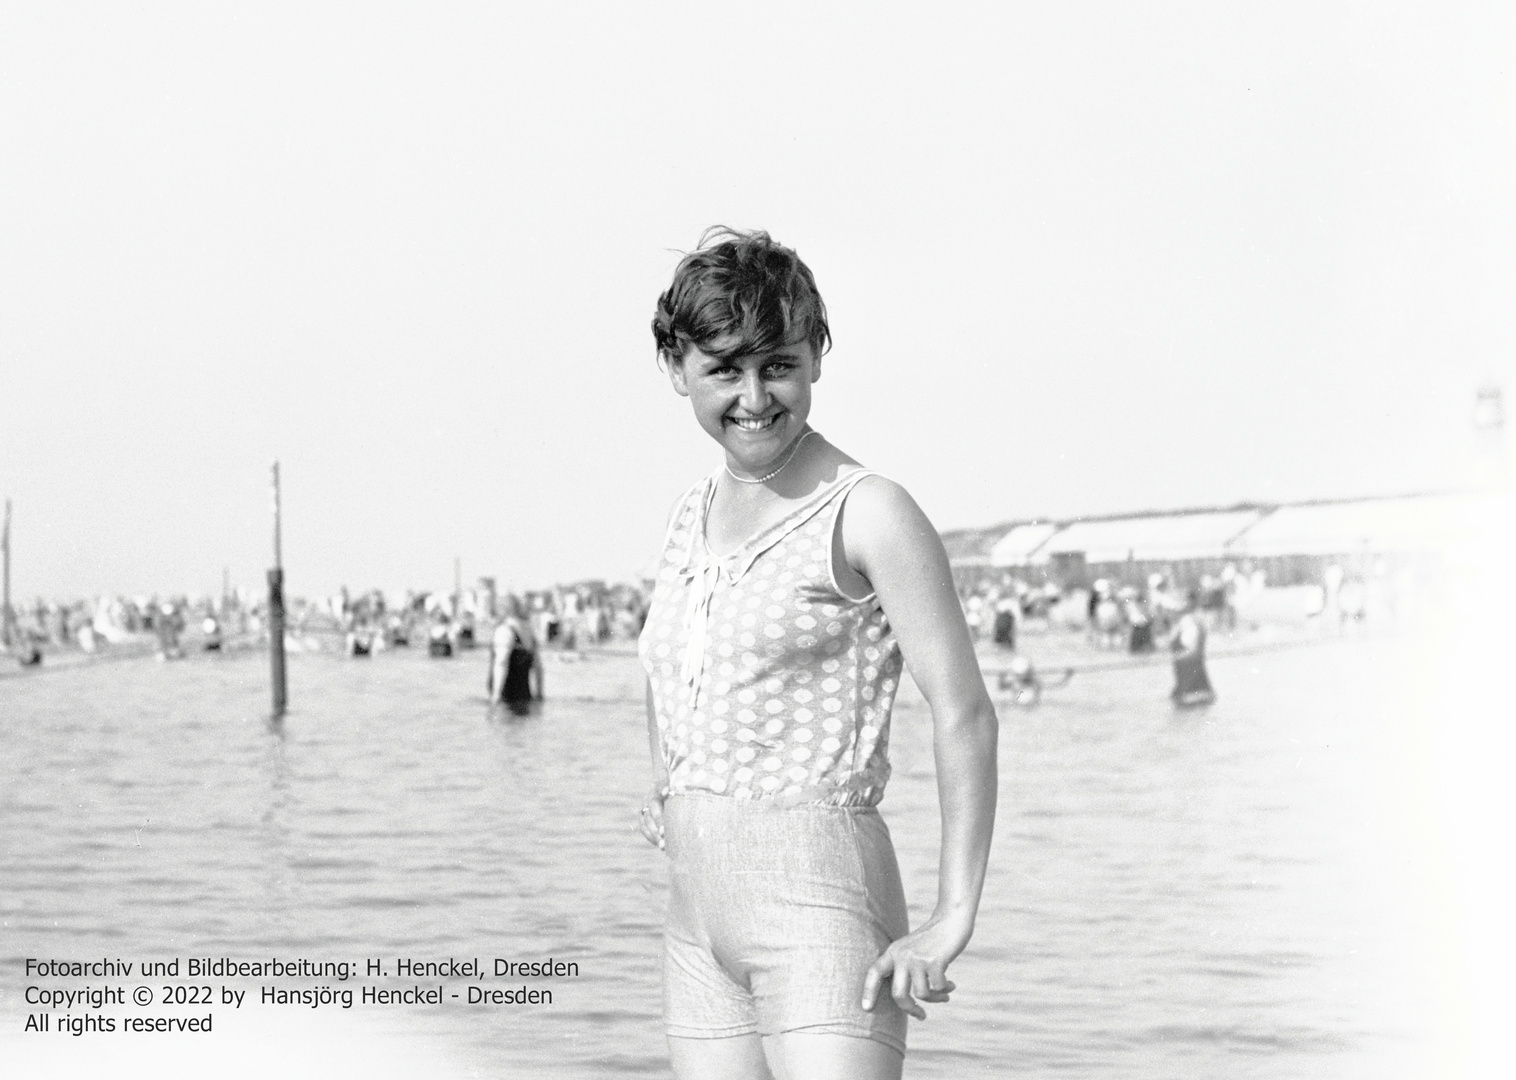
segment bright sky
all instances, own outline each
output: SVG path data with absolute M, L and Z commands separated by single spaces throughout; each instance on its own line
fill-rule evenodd
M 1516 392 L 1516 8 L 1507 4 L 930 4 L 602 4 L 14 3 L 0 7 L 0 495 L 14 499 L 14 594 L 218 592 L 224 566 L 238 585 L 257 587 L 271 556 L 268 464 L 283 462 L 288 591 L 451 586 L 454 563 L 520 588 L 591 576 L 630 578 L 652 557 L 669 504 L 720 457 L 656 366 L 647 322 L 681 250 L 711 223 L 766 228 L 806 258 L 829 306 L 836 343 L 818 387 L 813 424 L 857 458 L 906 484 L 942 529 L 1021 517 L 1420 489 L 1467 480 L 1474 390 L 1490 377 Z

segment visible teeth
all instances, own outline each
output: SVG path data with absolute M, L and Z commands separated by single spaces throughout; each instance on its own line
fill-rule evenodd
M 731 418 L 733 423 L 744 430 L 755 431 L 765 428 L 773 423 L 776 417 L 771 417 L 767 418 Z

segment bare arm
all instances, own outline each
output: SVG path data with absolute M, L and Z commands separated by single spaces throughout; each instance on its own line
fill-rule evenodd
M 505 681 L 506 667 L 499 650 L 492 641 L 492 647 L 488 691 L 491 702 L 495 703 L 500 700 Z
M 902 488 L 879 477 L 861 481 L 848 498 L 840 529 L 848 565 L 872 584 L 891 623 L 912 676 L 932 710 L 942 838 L 937 905 L 927 922 L 891 945 L 870 970 L 864 989 L 864 1007 L 871 1007 L 886 977 L 901 1009 L 921 1019 L 926 1015 L 915 999 L 945 1002 L 954 985 L 946 979 L 946 967 L 962 952 L 972 934 L 986 872 L 997 800 L 997 719 L 974 654 L 941 541 L 926 516 Z
M 661 849 L 665 848 L 663 821 L 663 804 L 668 795 L 668 771 L 661 736 L 659 731 L 651 681 L 646 682 L 646 705 L 649 745 L 653 768 L 653 784 L 649 795 L 639 815 L 641 830 L 646 839 Z M 669 511 L 665 531 L 665 546 L 667 543 L 667 532 L 684 501 L 682 496 Z
M 491 636 L 491 671 L 489 683 L 491 702 L 498 702 L 501 698 L 506 679 L 510 651 L 518 636 L 513 629 L 510 642 L 502 641 L 498 626 Z
M 663 804 L 667 794 L 668 776 L 650 682 L 646 689 L 646 706 L 649 746 L 653 767 L 654 780 L 651 791 L 639 814 L 639 826 L 644 837 L 661 849 L 665 847 L 662 822 Z

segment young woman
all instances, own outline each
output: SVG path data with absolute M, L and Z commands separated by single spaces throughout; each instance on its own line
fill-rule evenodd
M 641 816 L 643 834 L 669 854 L 671 881 L 665 952 L 665 1020 L 675 1073 L 688 1078 L 899 1077 L 908 1015 L 924 1018 L 921 1002 L 946 1002 L 954 986 L 945 973 L 971 937 L 985 873 L 996 803 L 996 717 L 980 674 L 938 534 L 904 489 L 866 469 L 810 427 L 811 397 L 830 338 L 825 309 L 807 266 L 766 234 L 713 230 L 680 264 L 652 322 L 659 354 L 676 392 L 689 399 L 697 422 L 724 450 L 724 467 L 686 492 L 671 513 L 650 612 L 638 646 L 648 678 L 649 734 L 656 781 Z M 888 724 L 904 661 L 932 710 L 942 831 L 938 900 L 930 919 L 911 932 L 890 835 L 876 809 L 888 780 Z

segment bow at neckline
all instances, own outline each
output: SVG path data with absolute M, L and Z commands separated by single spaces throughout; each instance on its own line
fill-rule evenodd
M 683 622 L 687 637 L 680 674 L 690 707 L 696 706 L 703 672 L 711 609 L 715 591 L 723 574 L 732 585 L 742 578 L 758 557 L 811 517 L 838 495 L 872 473 L 865 469 L 857 469 L 834 481 L 773 525 L 764 529 L 727 555 L 719 557 L 712 553 L 706 538 L 709 511 L 715 494 L 716 477 L 708 478 L 702 491 L 699 510 L 689 529 L 684 558 L 677 572 L 690 589 Z

